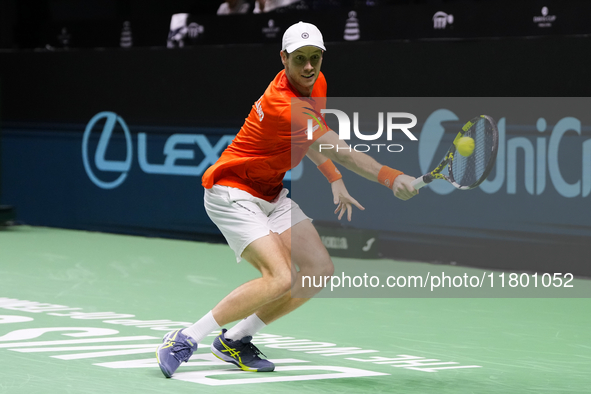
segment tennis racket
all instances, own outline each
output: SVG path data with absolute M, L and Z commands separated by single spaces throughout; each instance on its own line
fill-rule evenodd
M 446 180 L 460 190 L 467 190 L 475 188 L 483 182 L 488 176 L 494 165 L 497 156 L 498 144 L 498 131 L 495 121 L 489 116 L 485 115 L 481 115 L 474 118 L 465 124 L 455 138 L 450 148 L 441 163 L 432 171 L 414 180 L 411 184 L 417 190 L 432 182 L 435 179 Z M 456 152 L 456 145 L 461 137 L 471 137 L 474 141 L 474 152 L 469 156 L 463 156 Z M 441 173 L 447 164 L 449 176 Z

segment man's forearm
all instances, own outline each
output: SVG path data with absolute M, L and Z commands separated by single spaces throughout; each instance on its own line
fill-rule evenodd
M 370 156 L 365 153 L 342 151 L 335 154 L 334 161 L 342 165 L 348 169 L 369 180 L 376 182 L 378 181 L 378 173 L 383 166 Z
M 367 154 L 355 151 L 344 141 L 340 140 L 337 134 L 334 131 L 330 130 L 322 136 L 309 148 L 309 152 L 315 156 L 322 155 L 341 165 L 363 177 L 369 180 L 382 183 L 391 189 L 393 179 L 401 172 L 386 167 Z M 385 182 L 386 178 L 389 178 L 389 182 Z

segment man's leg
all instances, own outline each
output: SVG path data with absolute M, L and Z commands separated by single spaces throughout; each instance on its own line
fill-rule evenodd
M 315 228 L 309 220 L 304 220 L 280 235 L 283 242 L 291 250 L 292 266 L 299 268 L 299 272 L 292 271 L 293 278 L 291 291 L 279 299 L 263 306 L 256 313 L 262 321 L 268 324 L 298 308 L 319 292 L 323 288 L 309 287 L 303 287 L 302 280 L 303 276 L 322 278 L 333 275 L 334 265 Z
M 291 274 L 289 266 L 289 253 L 278 234 L 270 232 L 267 236 L 257 239 L 245 248 L 242 257 L 248 261 L 261 272 L 262 277 L 250 281 L 238 287 L 216 305 L 210 313 L 191 326 L 183 330 L 183 334 L 191 336 L 198 343 L 212 331 L 231 322 L 242 319 L 250 315 L 261 306 L 278 298 L 290 290 Z
M 248 245 L 241 255 L 262 273 L 262 277 L 248 282 L 240 286 L 223 299 L 215 308 L 193 325 L 183 330 L 177 330 L 167 334 L 156 352 L 158 363 L 165 377 L 171 377 L 183 361 L 187 361 L 197 348 L 197 344 L 213 331 L 228 323 L 248 316 L 263 305 L 279 298 L 289 291 L 291 283 L 291 274 L 289 260 L 289 253 L 278 234 L 270 232 L 267 236 L 257 239 Z M 212 345 L 212 352 L 219 358 L 225 361 L 233 363 L 245 370 L 252 371 L 274 371 L 274 364 L 258 357 L 258 350 L 247 340 L 242 342 L 240 337 L 235 342 L 224 339 L 225 328 Z
M 246 283 L 235 290 L 222 300 L 212 311 L 213 316 L 223 325 L 232 321 L 249 316 L 244 321 L 256 331 L 265 325 L 253 312 L 262 306 L 277 299 L 281 299 L 284 294 L 289 292 L 291 283 L 290 258 L 289 253 L 278 234 L 272 232 L 267 236 L 254 241 L 242 252 L 242 257 L 248 261 L 262 273 L 262 277 Z M 224 328 L 221 333 L 215 339 L 211 347 L 211 351 L 216 357 L 236 365 L 243 370 L 257 372 L 266 372 L 273 371 L 275 367 L 273 363 L 259 357 L 260 351 L 251 343 L 252 335 L 226 336 L 227 332 Z
M 212 311 L 216 321 L 222 326 L 237 320 L 245 318 L 264 305 L 279 298 L 289 291 L 291 282 L 290 255 L 281 237 L 277 234 L 270 232 L 268 236 L 253 241 L 242 253 L 242 257 L 248 261 L 262 273 L 262 277 L 250 281 L 240 286 L 219 302 Z
M 266 304 L 257 310 L 254 316 L 240 322 L 226 333 L 227 338 L 239 339 L 245 336 L 252 336 L 264 326 L 296 309 L 305 303 L 314 295 L 319 292 L 322 288 L 303 288 L 301 276 L 320 277 L 331 276 L 334 270 L 331 259 L 316 230 L 309 220 L 303 220 L 279 235 L 286 251 L 290 252 L 292 263 L 292 290 L 279 298 Z M 296 264 L 299 268 L 299 273 L 295 268 Z
M 204 199 L 207 213 L 220 230 L 236 254 L 247 260 L 262 273 L 262 277 L 243 284 L 228 295 L 211 311 L 194 324 L 182 330 L 176 330 L 166 334 L 163 343 L 157 350 L 158 362 L 165 376 L 170 377 L 183 361 L 187 361 L 197 348 L 197 344 L 206 336 L 223 325 L 248 316 L 265 304 L 279 298 L 289 291 L 291 285 L 290 254 L 278 234 L 271 231 L 268 224 L 269 214 L 273 210 L 273 205 L 263 201 L 259 201 L 251 195 L 237 189 L 215 185 L 212 189 L 206 190 Z M 221 335 L 216 338 L 211 350 L 216 356 L 247 370 L 269 371 L 274 369 L 273 364 L 265 360 L 261 360 L 256 349 L 247 338 L 239 338 L 236 342 L 224 340 L 224 328 Z
M 286 272 L 290 272 L 288 285 L 293 283 L 290 291 L 258 308 L 255 312 L 237 324 L 229 331 L 223 330 L 212 345 L 212 351 L 218 358 L 235 364 L 246 371 L 274 371 L 274 364 L 257 356 L 261 352 L 250 343 L 254 334 L 269 323 L 290 312 L 302 305 L 312 296 L 320 290 L 319 288 L 303 288 L 301 280 L 301 275 L 331 276 L 334 270 L 332 262 L 315 229 L 309 220 L 304 220 L 279 235 L 275 234 L 282 244 L 281 250 L 287 262 L 291 261 L 291 268 L 286 264 Z M 231 304 L 240 301 L 229 296 L 219 304 L 228 313 L 233 309 L 224 303 L 227 301 Z M 252 255 L 243 255 L 247 259 L 253 259 Z M 238 299 L 244 294 L 237 291 Z M 295 269 L 296 261 L 299 268 L 299 272 Z

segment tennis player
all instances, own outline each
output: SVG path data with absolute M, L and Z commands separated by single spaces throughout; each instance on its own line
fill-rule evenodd
M 287 195 L 289 190 L 283 188 L 282 181 L 286 171 L 296 167 L 306 154 L 329 180 L 340 220 L 345 212 L 350 221 L 353 207 L 364 209 L 347 191 L 340 173 L 331 159 L 371 181 L 379 182 L 391 189 L 397 198 L 407 200 L 418 193 L 411 185 L 414 178 L 380 164 L 368 155 L 345 149 L 318 150 L 319 144 L 347 147 L 334 131 L 319 127 L 308 140 L 303 123 L 301 131 L 292 132 L 292 98 L 301 98 L 319 112 L 327 92 L 326 80 L 320 71 L 325 47 L 321 31 L 312 24 L 300 22 L 288 28 L 283 36 L 281 58 L 284 66 L 254 105 L 241 130 L 216 163 L 207 170 L 201 179 L 205 190 L 205 208 L 210 218 L 218 227 L 235 253 L 237 261 L 244 259 L 261 272 L 262 276 L 239 286 L 192 326 L 166 334 L 156 353 L 160 368 L 166 377 L 171 377 L 181 363 L 188 361 L 200 341 L 215 330 L 237 320 L 243 319 L 229 330 L 223 328 L 210 347 L 214 355 L 247 371 L 261 372 L 274 371 L 274 363 L 260 357 L 261 353 L 251 342 L 252 336 L 270 323 L 301 306 L 320 289 L 302 289 L 300 278 L 305 275 L 314 276 L 332 275 L 334 268 L 329 255 L 311 221 Z

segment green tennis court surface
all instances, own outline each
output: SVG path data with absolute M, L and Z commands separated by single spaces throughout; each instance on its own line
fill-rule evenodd
M 188 364 L 183 364 L 173 379 L 165 379 L 156 365 L 154 351 L 165 332 L 200 318 L 234 287 L 256 276 L 256 271 L 246 263 L 236 264 L 231 249 L 222 245 L 21 226 L 0 231 L 0 393 L 187 393 L 266 392 L 353 393 L 376 392 L 407 393 L 589 393 L 591 389 L 591 300 L 581 299 L 314 299 L 292 314 L 267 327 L 254 342 L 277 366 L 276 373 L 246 373 L 214 358 L 209 351 L 212 336 L 204 342 Z

